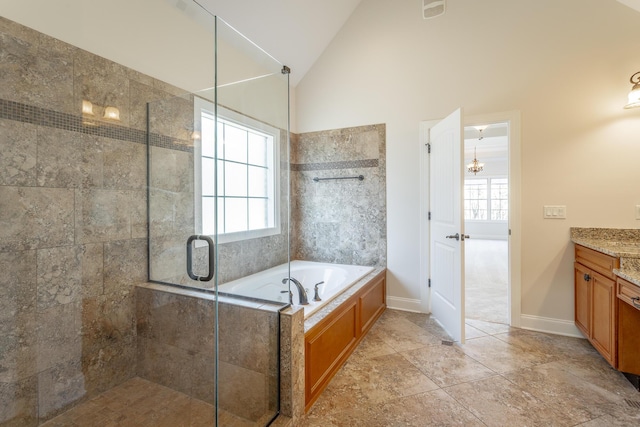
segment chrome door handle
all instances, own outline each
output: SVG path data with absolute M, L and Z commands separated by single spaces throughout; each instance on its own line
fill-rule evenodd
M 455 239 L 456 241 L 460 240 L 460 236 L 459 233 L 454 234 L 456 235 L 449 235 L 445 237 L 448 239 Z
M 468 235 L 464 234 L 461 236 L 461 240 L 469 239 L 471 237 Z

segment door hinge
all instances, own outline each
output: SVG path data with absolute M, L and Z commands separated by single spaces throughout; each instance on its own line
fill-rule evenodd
M 428 152 L 430 155 L 431 151 L 431 144 L 429 143 L 425 144 L 427 145 Z
M 511 229 L 508 230 L 508 235 L 511 236 Z
M 428 282 L 428 287 L 431 288 L 431 280 L 429 277 Z
M 429 210 L 428 215 L 428 220 L 431 220 L 431 213 Z

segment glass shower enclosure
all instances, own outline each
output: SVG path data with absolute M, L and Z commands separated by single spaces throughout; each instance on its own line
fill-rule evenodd
M 216 425 L 266 425 L 277 416 L 279 405 L 279 310 L 286 306 L 287 298 L 280 304 L 262 300 L 258 294 L 239 296 L 225 290 L 225 285 L 275 266 L 289 265 L 289 69 L 219 18 L 194 5 L 191 11 L 193 19 L 214 35 L 213 59 L 215 72 L 210 86 L 197 92 L 149 102 L 147 106 L 148 192 L 148 261 L 149 281 L 160 285 L 139 291 L 138 311 L 140 372 L 142 376 L 185 393 L 211 405 Z M 168 345 L 174 352 L 175 368 L 162 359 Z

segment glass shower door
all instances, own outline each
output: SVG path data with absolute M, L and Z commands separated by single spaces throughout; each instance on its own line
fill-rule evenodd
M 212 417 L 218 425 L 266 425 L 277 415 L 279 406 L 279 310 L 285 305 L 259 293 L 260 279 L 252 279 L 262 271 L 276 267 L 287 270 L 281 277 L 288 276 L 289 247 L 289 114 L 288 69 L 220 19 L 211 17 L 215 38 L 215 77 L 210 88 L 148 103 L 148 132 L 149 280 L 170 287 L 170 291 L 149 295 L 150 324 L 162 323 L 171 331 L 170 338 L 142 332 L 142 358 L 153 359 L 158 351 L 153 340 L 162 340 L 162 351 L 175 353 L 176 366 L 174 370 L 150 364 L 149 369 L 166 370 L 166 377 L 148 372 L 154 380 L 185 393 L 191 398 L 192 417 Z M 233 293 L 234 282 L 258 280 L 255 292 Z M 208 405 L 209 411 L 197 412 Z

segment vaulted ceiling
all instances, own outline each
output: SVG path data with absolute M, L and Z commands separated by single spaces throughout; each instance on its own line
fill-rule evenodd
M 291 82 L 294 86 L 298 83 L 325 49 L 362 0 L 233 0 L 196 0 L 205 8 L 225 21 L 279 61 L 292 69 Z M 190 0 L 165 0 L 177 7 Z

